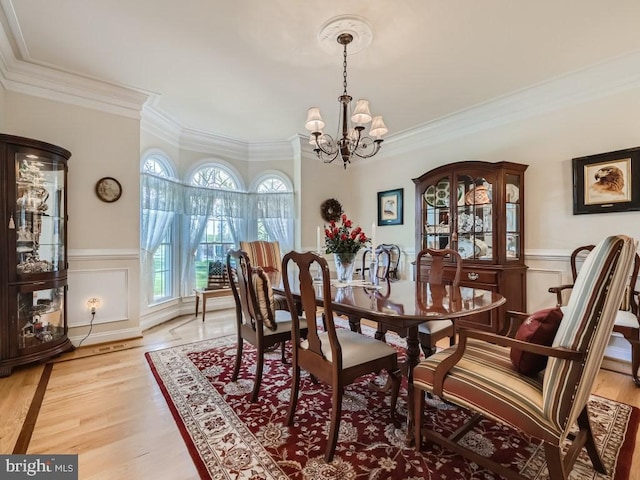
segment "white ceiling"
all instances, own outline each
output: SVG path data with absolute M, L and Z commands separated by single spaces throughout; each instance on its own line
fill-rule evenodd
M 15 57 L 26 62 L 158 95 L 154 105 L 185 129 L 211 133 L 251 143 L 285 140 L 304 130 L 307 107 L 320 106 L 330 134 L 337 127 L 338 97 L 342 92 L 342 53 L 327 54 L 317 38 L 322 25 L 333 17 L 348 14 L 365 18 L 373 30 L 373 42 L 366 51 L 349 56 L 349 93 L 355 98 L 369 98 L 373 114 L 383 114 L 391 135 L 609 59 L 640 50 L 640 0 L 327 0 L 317 1 L 275 0 L 0 0 L 14 41 Z

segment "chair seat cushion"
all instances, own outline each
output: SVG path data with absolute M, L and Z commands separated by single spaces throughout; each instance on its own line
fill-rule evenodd
M 274 330 L 266 328 L 263 332 L 264 336 L 278 335 L 284 332 L 291 332 L 292 324 L 291 314 L 287 311 L 281 310 L 275 310 L 275 321 L 276 329 Z M 300 321 L 300 329 L 307 329 L 307 325 L 306 321 L 303 317 L 299 317 Z
M 541 310 L 531 315 L 522 323 L 515 336 L 515 339 L 546 346 L 551 346 L 554 339 L 563 316 L 562 310 L 556 307 Z M 543 370 L 546 366 L 548 357 L 546 356 L 524 351 L 515 347 L 511 347 L 510 357 L 513 365 L 517 371 L 526 375 L 534 375 Z
M 488 417 L 514 426 L 526 421 L 531 423 L 524 429 L 538 438 L 556 442 L 562 434 L 543 414 L 542 381 L 542 374 L 533 377 L 520 374 L 513 368 L 510 358 L 510 349 L 490 343 L 468 339 L 464 357 L 450 371 L 444 381 L 444 392 L 443 399 L 481 413 Z M 435 368 L 443 359 L 451 354 L 457 347 L 451 347 L 429 357 L 421 362 L 413 370 L 413 383 L 415 387 L 432 393 Z M 529 420 L 521 413 L 526 410 L 531 415 Z
M 453 322 L 450 320 L 434 320 L 428 321 L 423 323 L 419 325 L 419 329 L 418 329 L 420 333 L 424 333 L 432 335 L 436 333 L 451 327 L 453 326 Z
M 363 364 L 379 358 L 397 354 L 396 350 L 392 347 L 384 342 L 372 338 L 356 332 L 341 328 L 335 330 L 342 350 L 342 365 L 344 369 Z M 332 361 L 332 353 L 327 332 L 318 333 L 322 346 L 322 352 L 325 358 L 330 362 Z M 305 349 L 309 347 L 306 340 L 301 343 L 301 347 Z

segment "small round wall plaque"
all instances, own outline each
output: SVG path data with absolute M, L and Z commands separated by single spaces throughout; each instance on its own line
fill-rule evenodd
M 96 183 L 95 190 L 96 194 L 100 200 L 109 203 L 117 201 L 121 197 L 122 193 L 122 187 L 118 180 L 112 177 L 103 177 Z

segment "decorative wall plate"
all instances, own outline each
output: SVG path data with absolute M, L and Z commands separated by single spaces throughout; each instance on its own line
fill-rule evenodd
M 465 203 L 468 205 L 478 205 L 487 204 L 491 203 L 487 187 L 480 185 L 468 191 L 465 197 Z
M 449 184 L 448 180 L 442 180 L 435 185 L 431 185 L 425 190 L 424 197 L 428 205 L 439 208 L 449 208 Z
M 122 193 L 122 187 L 118 180 L 112 177 L 103 177 L 96 183 L 95 190 L 96 194 L 100 200 L 109 203 L 117 201 L 121 197 Z
M 519 189 L 516 185 L 512 184 L 507 184 L 506 187 L 506 201 L 510 203 L 517 203 L 519 199 Z

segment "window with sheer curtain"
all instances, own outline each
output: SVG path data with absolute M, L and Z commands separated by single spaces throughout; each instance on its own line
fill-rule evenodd
M 293 249 L 293 240 L 294 236 L 293 229 L 293 199 L 292 188 L 284 177 L 276 174 L 267 174 L 258 180 L 253 196 L 252 203 L 254 210 L 252 217 L 255 219 L 257 231 L 257 240 L 278 241 L 282 252 L 287 252 Z
M 175 220 L 176 212 L 180 211 L 181 194 L 170 162 L 165 156 L 154 154 L 143 159 L 141 177 L 141 223 L 140 227 L 141 257 L 141 276 L 144 280 L 143 288 L 149 305 L 160 302 L 174 297 L 174 281 L 177 262 L 174 254 Z
M 210 262 L 225 262 L 227 251 L 235 246 L 246 230 L 246 193 L 240 191 L 239 183 L 232 171 L 222 165 L 208 164 L 196 170 L 191 176 L 190 185 L 186 190 L 186 209 L 182 224 L 182 236 L 181 249 L 185 252 L 182 279 L 184 295 L 194 288 L 203 288 L 207 285 L 208 267 Z
M 208 163 L 196 169 L 185 183 L 177 181 L 172 164 L 164 155 L 152 154 L 143 158 L 141 177 L 141 273 L 148 306 L 170 298 L 193 295 L 193 289 L 206 287 L 210 262 L 225 262 L 227 250 L 238 247 L 240 240 L 279 240 L 283 253 L 293 248 L 294 222 L 293 189 L 288 177 L 275 173 L 265 174 L 255 182 L 251 192 L 244 191 L 240 179 L 234 171 L 224 164 Z

